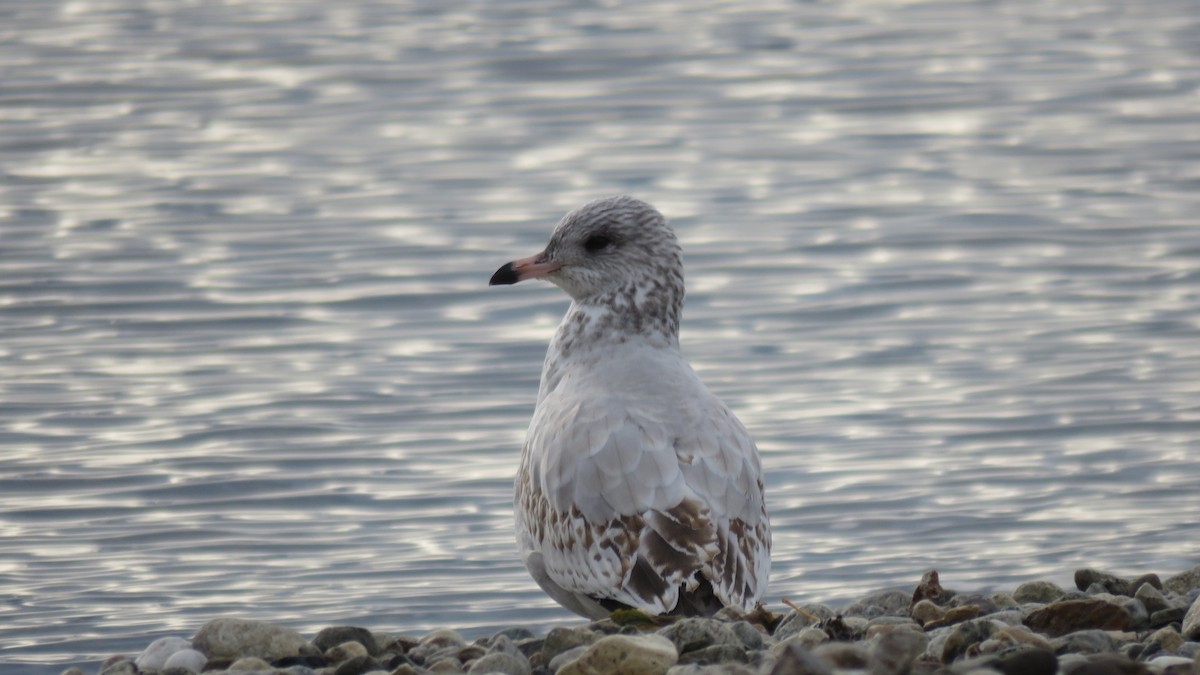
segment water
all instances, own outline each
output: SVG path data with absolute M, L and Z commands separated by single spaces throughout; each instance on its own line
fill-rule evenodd
M 670 215 L 685 247 L 689 289 L 682 342 L 695 367 L 756 435 L 763 453 L 776 541 L 769 599 L 842 603 L 878 587 L 910 587 L 930 567 L 953 589 L 1007 588 L 1038 577 L 1069 585 L 1072 570 L 1087 564 L 1120 573 L 1174 573 L 1200 561 L 1200 219 L 1200 13 L 1190 0 L 1147 2 L 568 3 L 164 2 L 9 0 L 0 7 L 0 327 L 0 659 L 4 672 L 52 673 L 194 630 L 213 617 L 238 614 L 312 631 L 342 622 L 413 634 L 448 625 L 473 637 L 518 623 L 537 630 L 577 621 L 540 594 L 517 559 L 510 524 L 511 481 L 547 342 L 567 300 L 550 286 L 485 287 L 502 262 L 537 251 L 561 213 L 596 196 L 630 191 Z

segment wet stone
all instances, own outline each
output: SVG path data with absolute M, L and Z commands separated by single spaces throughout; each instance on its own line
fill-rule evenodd
M 848 616 L 834 619 L 824 623 L 820 626 L 829 635 L 832 640 L 856 640 L 861 638 L 865 633 L 869 620 L 860 616 Z
M 658 635 L 612 635 L 602 638 L 586 648 L 578 658 L 563 665 L 555 675 L 662 675 L 677 662 L 678 656 L 675 646 L 670 640 Z
M 565 664 L 575 660 L 582 656 L 589 645 L 579 645 L 557 654 L 553 659 L 549 660 L 548 665 L 549 671 L 556 674 Z M 531 666 L 535 667 L 539 665 L 537 662 L 541 659 L 541 654 L 537 657 L 531 660 Z
M 1135 590 L 1144 584 L 1148 584 L 1157 590 L 1162 591 L 1164 588 L 1163 584 L 1158 575 L 1154 573 L 1147 573 L 1135 579 L 1131 582 L 1131 588 Z
M 764 637 L 762 632 L 752 624 L 746 621 L 739 621 L 729 624 L 731 630 L 745 648 L 753 650 L 757 650 L 762 648 L 764 644 Z
M 981 614 L 991 614 L 999 609 L 985 595 L 974 593 L 955 594 L 945 605 L 951 608 L 971 606 L 979 608 Z
M 527 659 L 521 650 L 510 638 L 505 635 L 497 635 L 490 640 L 487 649 L 487 653 L 505 653 L 516 656 L 520 656 Z
M 1163 655 L 1148 660 L 1146 664 L 1153 669 L 1166 675 L 1192 675 L 1191 667 L 1193 663 L 1192 659 L 1185 657 L 1170 655 Z
M 1029 645 L 1043 649 L 1050 649 L 1050 642 L 1045 638 L 1022 625 L 1009 625 L 997 629 L 992 638 L 1007 646 Z
M 196 674 L 203 672 L 208 659 L 203 654 L 189 647 L 188 649 L 181 650 L 174 653 L 167 659 L 163 666 L 164 671 L 182 670 Z
M 883 615 L 889 615 L 906 616 L 911 603 L 911 595 L 900 591 L 881 591 L 872 594 L 848 606 L 841 612 L 844 617 L 863 617 L 868 619 Z
M 955 624 L 978 617 L 982 613 L 980 607 L 973 605 L 967 605 L 950 608 L 942 618 L 925 625 L 925 629 L 932 629 Z
M 820 644 L 829 640 L 829 638 L 825 631 L 815 627 L 810 627 L 804 629 L 797 633 L 780 642 L 780 644 L 796 644 L 807 650 L 811 650 Z
M 908 672 L 913 661 L 924 652 L 930 639 L 917 627 L 899 626 L 878 637 L 870 647 L 868 655 L 870 673 L 884 675 L 897 675 Z
M 836 642 L 826 642 L 815 647 L 812 651 L 814 655 L 840 670 L 863 670 L 869 666 L 869 651 L 862 643 Z
M 368 652 L 366 646 L 356 641 L 347 641 L 329 648 L 324 655 L 327 661 L 332 664 L 339 664 L 348 660 L 361 657 L 368 656 Z
M 1148 613 L 1152 614 L 1157 611 L 1171 607 L 1172 605 L 1166 598 L 1159 589 L 1148 583 L 1143 583 L 1136 590 L 1133 597 L 1142 603 Z
M 912 618 L 908 617 L 886 616 L 882 616 L 868 621 L 864 633 L 864 638 L 869 640 L 892 630 L 900 628 L 910 628 L 916 630 L 922 629 Z
M 818 604 L 807 604 L 799 606 L 802 611 L 792 611 L 784 616 L 776 627 L 773 635 L 778 640 L 783 640 L 823 621 L 834 619 L 835 612 L 827 606 Z
M 1151 614 L 1149 622 L 1151 627 L 1162 627 L 1177 622 L 1182 622 L 1188 610 L 1188 607 L 1173 607 L 1157 611 Z
M 432 662 L 427 668 L 428 671 L 434 673 L 461 673 L 463 669 L 462 665 L 458 660 L 451 657 L 441 658 Z
M 1122 607 L 1100 600 L 1065 600 L 1051 604 L 1028 615 L 1025 620 L 1025 624 L 1037 632 L 1056 637 L 1076 631 L 1088 629 L 1123 630 L 1129 625 L 1130 617 Z
M 794 642 L 789 642 L 777 651 L 774 663 L 768 675 L 832 675 L 832 671 L 828 665 L 813 653 Z
M 162 670 L 170 657 L 175 653 L 192 647 L 191 641 L 181 637 L 162 637 L 152 642 L 135 660 L 138 670 L 148 672 Z
M 534 638 L 535 636 L 528 628 L 520 627 L 515 627 L 504 629 L 496 633 L 492 636 L 491 641 L 493 644 L 499 637 L 505 637 L 515 643 L 525 640 Z
M 994 655 L 995 659 L 991 667 L 1004 675 L 1054 675 L 1058 668 L 1058 659 L 1054 652 L 1048 649 L 1026 646 L 1018 646 Z
M 946 610 L 929 600 L 923 599 L 914 604 L 910 611 L 910 616 L 923 626 L 941 620 L 946 614 Z
M 1169 577 L 1163 584 L 1163 590 L 1169 591 L 1183 595 L 1186 595 L 1195 589 L 1200 588 L 1200 564 L 1198 564 L 1191 569 Z
M 340 662 L 333 671 L 333 675 L 360 675 L 380 669 L 380 664 L 369 656 L 364 653 Z M 351 643 L 361 647 L 358 643 Z
M 1063 672 L 1069 675 L 1151 675 L 1151 671 L 1143 665 L 1129 659 L 1116 655 L 1104 655 L 1084 657 L 1080 666 L 1063 666 Z
M 483 647 L 479 645 L 472 644 L 464 647 L 454 652 L 453 655 L 458 661 L 465 663 L 480 658 L 486 654 L 487 650 Z
M 307 668 L 312 669 L 324 667 L 328 665 L 327 660 L 321 655 L 299 655 L 276 660 L 272 662 L 273 666 L 277 668 L 293 668 L 298 669 Z
M 551 629 L 545 638 L 541 652 L 548 663 L 559 654 L 575 647 L 583 645 L 589 645 L 597 641 L 601 636 L 595 632 L 585 628 L 559 628 Z
M 1035 603 L 1048 604 L 1064 596 L 1066 591 L 1057 585 L 1047 581 L 1029 581 L 1018 585 L 1011 595 L 1017 603 Z
M 1188 640 L 1200 640 L 1200 596 L 1191 605 L 1182 620 L 1181 634 Z
M 678 662 L 685 664 L 690 663 L 707 665 L 712 664 L 743 663 L 749 662 L 751 657 L 748 652 L 743 646 L 728 644 L 717 644 L 690 651 L 685 654 L 680 655 Z
M 505 652 L 492 652 L 481 657 L 473 662 L 468 672 L 472 674 L 491 673 L 503 673 L 507 675 L 530 675 L 532 669 L 527 659 L 520 655 L 516 655 Z
M 200 628 L 193 640 L 193 648 L 207 655 L 210 659 L 256 657 L 269 661 L 314 652 L 314 648 L 297 632 L 288 628 L 259 621 L 234 618 L 221 618 L 210 621 Z
M 728 623 L 720 622 L 713 619 L 701 618 L 685 618 L 658 631 L 658 634 L 672 642 L 680 655 L 690 652 L 716 645 L 728 645 L 740 648 L 744 648 L 742 641 Z
M 231 673 L 247 673 L 264 670 L 272 670 L 271 665 L 261 658 L 248 656 L 238 659 L 226 669 Z
M 1020 605 L 1014 598 L 1012 593 L 1001 591 L 989 594 L 988 599 L 996 606 L 998 610 L 1015 609 Z
M 940 584 L 939 576 L 937 570 L 930 570 L 924 574 L 915 589 L 911 597 L 910 605 L 915 604 L 923 600 L 928 600 L 936 604 L 940 604 L 946 599 L 947 593 Z
M 1131 582 L 1101 571 L 1086 568 L 1075 571 L 1074 580 L 1077 588 L 1082 591 L 1086 591 L 1094 585 L 1098 585 L 1108 592 L 1119 595 L 1131 595 L 1135 589 L 1131 588 Z
M 368 654 L 372 656 L 378 656 L 382 651 L 377 644 L 373 634 L 365 628 L 349 626 L 338 626 L 321 629 L 311 641 L 314 647 L 323 653 L 336 646 L 346 642 L 355 642 L 363 646 Z
M 707 665 L 691 663 L 689 664 L 678 664 L 672 667 L 667 671 L 667 675 L 759 675 L 758 669 L 750 666 L 729 663 L 717 665 Z
M 101 667 L 100 675 L 137 675 L 138 671 L 136 665 L 123 656 L 122 657 L 110 659 Z
M 971 654 L 971 648 L 991 637 L 997 630 L 997 625 L 985 618 L 961 623 L 953 627 L 950 633 L 946 638 L 942 648 L 941 661 L 948 664 Z
M 1053 640 L 1052 645 L 1057 653 L 1080 653 L 1089 654 L 1113 652 L 1118 648 L 1118 644 L 1108 631 L 1095 629 L 1077 631 Z
M 1008 625 L 1015 626 L 1023 626 L 1024 617 L 1024 613 L 1017 609 L 1010 609 L 1008 610 L 1003 610 L 993 613 L 987 615 L 990 620 Z

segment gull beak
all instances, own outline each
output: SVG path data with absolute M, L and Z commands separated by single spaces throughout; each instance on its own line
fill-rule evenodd
M 489 282 L 489 286 L 500 285 L 510 285 L 524 280 L 544 277 L 560 269 L 560 264 L 546 261 L 544 252 L 533 256 L 516 260 L 505 264 L 494 273 Z

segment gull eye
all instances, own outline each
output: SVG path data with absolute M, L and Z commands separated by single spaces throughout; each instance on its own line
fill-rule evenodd
M 612 243 L 612 241 L 607 235 L 597 234 L 589 237 L 584 243 L 585 250 L 591 253 L 594 253 L 609 247 Z

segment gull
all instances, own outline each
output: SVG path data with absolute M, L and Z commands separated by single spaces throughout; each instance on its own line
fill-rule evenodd
M 652 615 L 710 616 L 728 605 L 748 611 L 764 593 L 769 574 L 771 538 L 759 456 L 753 439 L 731 410 L 707 389 L 682 355 L 678 338 L 684 291 L 682 251 L 665 218 L 649 204 L 625 195 L 590 202 L 562 217 L 543 252 L 502 265 L 488 285 L 507 285 L 530 279 L 547 279 L 573 299 L 547 350 L 534 414 L 528 429 L 515 482 L 515 532 L 522 559 L 537 584 L 560 605 L 587 618 L 602 618 L 619 609 L 638 609 Z

